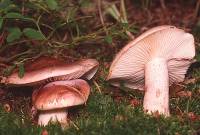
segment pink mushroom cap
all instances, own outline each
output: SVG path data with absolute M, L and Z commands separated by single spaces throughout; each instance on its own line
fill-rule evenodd
M 33 105 L 39 110 L 49 110 L 53 109 L 66 108 L 72 106 L 83 104 L 87 101 L 90 91 L 90 87 L 86 81 L 79 79 L 74 79 L 76 80 L 64 81 L 60 81 L 52 82 L 39 89 L 34 91 L 32 97 Z
M 31 63 L 26 64 L 25 69 L 25 73 L 23 77 L 21 79 L 18 75 L 18 72 L 16 71 L 5 79 L 1 80 L 1 83 L 18 86 L 28 85 L 30 86 L 42 83 L 45 83 L 60 80 L 69 80 L 81 78 L 81 77 L 89 80 L 93 77 L 96 72 L 98 68 L 99 63 L 94 59 L 84 59 L 73 62 L 67 62 L 59 60 L 54 58 L 50 58 L 46 57 L 47 58 L 38 59 L 34 61 Z

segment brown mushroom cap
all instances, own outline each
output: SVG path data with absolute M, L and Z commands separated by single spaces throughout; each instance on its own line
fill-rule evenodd
M 33 105 L 39 110 L 48 110 L 64 108 L 77 105 L 84 104 L 87 100 L 90 92 L 90 88 L 87 82 L 83 80 L 79 79 L 75 79 L 77 80 L 63 81 L 61 81 L 53 82 L 39 89 L 34 91 L 32 97 Z
M 173 26 L 160 26 L 149 30 L 131 42 L 122 49 L 117 55 L 113 61 L 110 68 L 108 77 L 107 78 L 112 84 L 119 87 L 122 82 L 124 86 L 134 89 L 144 90 L 144 74 L 145 64 L 154 58 L 161 58 L 165 59 L 168 63 L 169 80 L 171 85 L 174 82 L 181 82 L 184 78 L 187 70 L 190 65 L 195 54 L 194 38 L 191 34 L 184 32 L 184 31 Z
M 19 77 L 17 72 L 15 72 L 9 76 L 4 80 L 1 81 L 1 83 L 11 84 L 16 85 L 32 85 L 40 83 L 53 81 L 60 80 L 67 80 L 76 79 L 82 77 L 87 79 L 91 79 L 94 75 L 96 72 L 98 67 L 98 63 L 96 60 L 92 59 L 85 59 L 69 63 L 55 59 L 50 58 L 46 58 L 44 59 L 35 61 L 25 66 L 25 73 L 23 77 L 21 78 Z

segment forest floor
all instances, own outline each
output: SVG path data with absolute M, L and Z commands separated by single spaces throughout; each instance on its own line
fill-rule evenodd
M 75 135 L 79 134 L 84 135 L 165 135 L 200 135 L 200 129 L 200 44 L 199 40 L 200 30 L 199 2 L 195 0 L 186 1 L 182 0 L 168 0 L 164 5 L 159 2 L 163 0 L 142 0 L 139 2 L 136 0 L 125 0 L 125 7 L 122 6 L 122 1 L 114 0 L 100 1 L 78 0 L 77 2 L 60 0 L 61 1 L 49 0 L 36 2 L 20 0 L 20 2 L 12 2 L 9 0 L 3 0 L 0 4 L 0 15 L 4 17 L 0 19 L 1 34 L 0 37 L 0 68 L 3 75 L 8 75 L 14 68 L 18 68 L 20 74 L 25 74 L 24 63 L 42 56 L 51 56 L 65 60 L 69 59 L 92 58 L 97 59 L 100 64 L 98 71 L 93 79 L 88 81 L 91 87 L 91 92 L 87 104 L 82 106 L 72 107 L 69 111 L 69 126 L 66 130 L 62 130 L 59 124 L 50 124 L 44 128 L 37 125 L 37 115 L 33 115 L 31 97 L 34 88 L 30 87 L 13 87 L 1 85 L 0 94 L 0 135 L 48 135 L 59 135 L 66 134 Z M 187 73 L 185 81 L 177 84 L 173 84 L 170 88 L 170 110 L 171 116 L 166 118 L 158 115 L 151 116 L 143 113 L 142 104 L 144 93 L 136 90 L 132 90 L 124 88 L 117 88 L 110 85 L 105 79 L 108 73 L 109 67 L 118 51 L 134 38 L 151 28 L 160 25 L 172 25 L 182 29 L 193 34 L 195 38 L 196 52 L 195 58 L 196 62 L 192 64 Z M 120 15 L 126 16 L 122 19 L 115 17 L 117 8 Z M 27 32 L 30 28 L 34 30 L 29 33 Z M 127 10 L 124 15 L 123 9 Z M 125 33 L 129 30 L 129 34 Z

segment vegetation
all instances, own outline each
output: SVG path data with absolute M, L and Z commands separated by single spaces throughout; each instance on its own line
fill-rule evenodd
M 151 0 L 143 0 L 139 1 L 135 0 L 120 1 L 114 0 L 110 1 L 106 0 L 98 0 L 94 1 L 86 0 L 56 0 L 20 0 L 16 1 L 6 0 L 0 0 L 0 66 L 1 76 L 9 75 L 17 67 L 21 78 L 25 74 L 24 63 L 44 55 L 58 57 L 63 59 L 94 58 L 100 62 L 100 67 L 95 77 L 89 82 L 92 87 L 92 91 L 86 106 L 81 106 L 73 107 L 69 114 L 70 125 L 68 129 L 63 131 L 58 124 L 50 124 L 46 127 L 41 127 L 37 126 L 36 121 L 37 117 L 31 112 L 31 95 L 33 88 L 15 88 L 2 85 L 0 91 L 0 134 L 5 135 L 38 135 L 47 133 L 50 135 L 61 134 L 111 135 L 132 134 L 145 135 L 196 135 L 200 134 L 200 78 L 199 64 L 200 56 L 199 37 L 198 39 L 200 23 L 198 19 L 199 17 L 199 1 L 192 0 L 190 1 L 170 1 L 166 3 L 162 0 L 153 1 Z M 167 118 L 158 115 L 150 116 L 143 113 L 142 109 L 143 93 L 123 88 L 119 89 L 111 86 L 105 81 L 110 63 L 117 52 L 129 41 L 151 27 L 164 24 L 169 24 L 184 28 L 195 35 L 197 55 L 196 56 L 196 61 L 191 67 L 187 75 L 185 82 L 181 84 L 176 84 L 171 87 L 170 100 L 170 108 L 172 116 Z

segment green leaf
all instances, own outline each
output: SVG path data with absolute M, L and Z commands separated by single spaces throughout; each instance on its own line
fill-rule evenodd
M 4 16 L 5 18 L 14 19 L 23 19 L 24 17 L 22 14 L 14 12 L 10 12 L 8 13 Z
M 13 3 L 9 0 L 2 0 L 0 3 L 0 9 L 4 9 L 11 5 Z
M 6 42 L 13 42 L 15 40 L 20 39 L 20 38 L 22 34 L 21 30 L 18 28 L 10 28 L 9 31 L 9 33 L 6 40 L 8 41 Z
M 40 31 L 30 28 L 25 28 L 23 31 L 24 35 L 29 38 L 31 39 L 40 40 L 44 40 L 45 38 L 45 37 Z
M 11 65 L 13 66 L 9 66 L 3 70 L 3 76 L 9 76 L 16 67 L 16 65 Z
M 138 34 L 138 30 L 135 28 L 131 28 L 127 30 L 131 32 L 131 33 Z
M 115 4 L 111 4 L 110 6 L 106 8 L 105 12 L 108 14 L 109 14 L 118 21 L 120 20 L 120 13 L 117 8 Z
M 0 30 L 2 27 L 4 19 L 1 17 L 0 18 Z
M 51 10 L 54 10 L 58 8 L 58 4 L 57 4 L 56 0 L 46 0 L 46 3 Z
M 18 65 L 18 71 L 19 69 L 18 74 L 18 75 L 21 79 L 23 77 L 25 72 L 24 65 L 23 63 L 22 63 Z
M 113 43 L 112 42 L 112 37 L 109 35 L 107 35 L 104 40 L 109 44 Z
M 92 1 L 90 0 L 82 0 L 80 1 L 79 2 L 80 6 L 83 8 L 88 8 L 92 6 L 94 6 Z
M 109 5 L 107 8 L 106 6 L 105 13 L 110 15 L 119 22 L 126 23 L 127 23 L 127 22 L 120 13 L 119 10 L 118 10 L 116 5 L 114 4 Z

